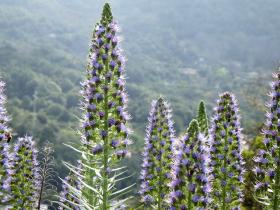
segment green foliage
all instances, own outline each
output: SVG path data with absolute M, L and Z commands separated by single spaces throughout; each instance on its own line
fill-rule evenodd
M 208 119 L 205 105 L 203 101 L 201 101 L 198 108 L 197 120 L 199 125 L 200 131 L 201 132 L 206 136 L 208 135 Z
M 106 25 L 112 22 L 113 18 L 110 6 L 108 3 L 105 3 L 104 7 L 103 8 L 102 16 L 101 21 L 100 21 L 102 25 Z
M 251 141 L 247 148 L 244 149 L 242 153 L 242 157 L 244 158 L 245 166 L 246 169 L 244 179 L 245 179 L 244 184 L 245 182 L 244 193 L 243 205 L 245 209 L 249 209 L 253 206 L 257 209 L 261 209 L 261 206 L 252 195 L 254 194 L 254 190 L 255 176 L 254 172 L 255 164 L 253 160 L 254 157 L 259 149 L 263 147 L 262 140 L 262 136 L 257 136 L 256 138 Z

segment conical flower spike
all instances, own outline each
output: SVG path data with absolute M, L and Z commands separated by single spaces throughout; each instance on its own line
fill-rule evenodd
M 4 205 L 7 202 L 11 199 L 11 188 L 10 190 L 11 175 L 12 171 L 9 169 L 10 167 L 11 162 L 10 157 L 10 148 L 8 144 L 11 138 L 11 130 L 8 126 L 8 123 L 10 119 L 8 116 L 7 111 L 5 106 L 6 104 L 6 97 L 4 93 L 5 86 L 4 82 L 0 81 L 0 204 Z
M 23 138 L 19 138 L 14 146 L 13 160 L 13 164 L 10 169 L 13 171 L 13 175 L 11 177 L 11 194 L 13 195 L 12 204 L 13 208 L 11 208 L 12 210 L 23 209 L 36 209 L 37 205 L 39 182 L 39 171 L 37 159 L 37 151 L 35 148 L 34 142 L 31 137 L 25 137 Z
M 172 191 L 169 196 L 171 207 L 172 210 L 180 209 L 185 210 L 199 209 L 203 210 L 208 208 L 210 202 L 209 195 L 211 191 L 211 187 L 210 182 L 211 180 L 209 175 L 210 171 L 208 167 L 210 158 L 209 157 L 209 149 L 205 146 L 206 140 L 203 134 L 199 133 L 199 126 L 197 120 L 192 120 L 190 124 L 186 134 L 181 138 L 181 144 L 180 149 L 176 155 L 175 162 L 172 168 L 172 180 L 170 184 Z
M 257 182 L 255 186 L 256 195 L 256 199 L 266 207 L 269 209 L 275 210 L 280 208 L 280 131 L 280 72 L 278 72 L 273 75 L 275 80 L 271 85 L 272 89 L 270 93 L 270 103 L 267 105 L 269 110 L 266 115 L 267 119 L 266 118 L 265 128 L 263 131 L 263 142 L 265 149 L 259 150 L 257 155 L 254 159 L 257 166 L 254 170 L 256 176 Z
M 244 163 L 241 154 L 241 143 L 242 139 L 239 115 L 238 114 L 238 106 L 235 98 L 231 93 L 226 92 L 219 97 L 221 98 L 217 101 L 218 105 L 215 109 L 215 114 L 213 118 L 210 132 L 211 158 L 211 165 L 213 172 L 213 191 L 212 195 L 213 201 L 213 208 L 221 210 L 236 209 L 240 208 L 243 195 L 242 195 L 244 168 Z
M 170 190 L 168 184 L 171 177 L 171 168 L 173 152 L 173 144 L 175 140 L 175 133 L 173 127 L 173 123 L 171 119 L 171 111 L 167 102 L 160 98 L 156 101 L 153 101 L 149 117 L 148 119 L 149 123 L 146 130 L 145 146 L 141 175 L 141 188 L 140 192 L 142 199 L 142 201 L 146 207 L 154 207 L 158 209 L 163 209 L 167 206 L 165 202 Z
M 116 191 L 115 184 L 115 180 L 119 180 L 121 172 L 117 168 L 117 164 L 125 157 L 129 155 L 128 146 L 131 142 L 129 139 L 130 130 L 127 125 L 127 123 L 130 117 L 126 110 L 127 98 L 125 87 L 125 77 L 124 73 L 125 63 L 125 58 L 119 45 L 120 39 L 117 35 L 119 28 L 114 20 L 111 12 L 110 5 L 106 3 L 104 6 L 101 20 L 94 29 L 89 53 L 86 79 L 82 84 L 82 97 L 83 95 L 82 108 L 84 115 L 82 122 L 82 140 L 80 150 L 82 154 L 81 158 L 81 162 L 83 169 L 81 184 L 81 188 L 70 193 L 79 194 L 81 190 L 84 202 L 80 204 L 93 209 L 103 209 L 116 208 L 115 204 L 114 197 L 118 196 L 118 192 L 125 193 L 122 191 Z M 68 165 L 69 170 L 74 170 L 74 168 Z

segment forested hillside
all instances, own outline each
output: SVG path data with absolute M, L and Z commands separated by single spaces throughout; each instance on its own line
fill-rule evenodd
M 260 0 L 212 1 L 204 0 L 200 1 L 178 0 L 172 2 L 165 0 L 157 1 L 137 0 L 139 1 L 120 0 L 111 2 L 114 14 L 122 29 L 124 52 L 127 58 L 127 85 L 130 98 L 129 109 L 132 116 L 133 140 L 133 150 L 135 154 L 129 161 L 131 166 L 139 170 L 139 155 L 141 154 L 149 105 L 152 99 L 161 95 L 170 101 L 174 111 L 175 127 L 178 133 L 182 132 L 194 115 L 200 99 L 205 100 L 210 114 L 212 113 L 212 107 L 219 92 L 227 90 L 235 92 L 241 104 L 242 121 L 248 141 L 255 136 L 264 118 L 263 106 L 269 86 L 268 82 L 278 63 L 280 56 L 279 48 L 280 44 L 280 17 L 278 13 L 280 1 L 272 0 L 268 3 Z M 39 144 L 47 140 L 54 142 L 60 173 L 64 175 L 60 160 L 75 158 L 62 143 L 78 141 L 80 137 L 76 134 L 80 121 L 79 99 L 80 83 L 84 76 L 88 47 L 92 29 L 99 16 L 103 2 L 88 0 L 79 1 L 73 0 L 0 0 L 0 74 L 7 83 L 7 93 L 9 101 L 9 110 L 12 116 L 12 126 L 18 135 L 32 134 Z

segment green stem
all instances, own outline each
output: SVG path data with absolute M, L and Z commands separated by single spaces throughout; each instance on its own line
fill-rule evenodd
M 159 183 L 158 199 L 158 210 L 161 210 L 162 206 L 162 199 L 161 195 L 162 191 L 162 183 L 163 185 L 162 180 L 163 182 L 162 172 L 163 168 L 162 170 L 162 158 L 163 154 L 161 154 L 161 158 L 159 163 L 160 171 L 159 177 L 159 181 L 160 185 Z M 159 141 L 157 142 L 161 142 L 162 140 L 162 136 L 160 132 L 160 134 Z
M 84 196 L 87 200 L 88 201 L 90 206 L 94 206 L 94 200 L 96 199 L 91 196 L 94 194 L 92 190 L 87 188 L 86 188 L 82 190 L 82 196 Z M 90 186 L 93 186 L 93 178 L 95 175 L 93 170 L 88 168 L 86 168 L 85 171 L 85 179 L 86 183 Z M 87 160 L 89 161 L 84 161 L 83 159 L 83 163 L 90 166 L 90 167 L 94 168 L 93 163 L 93 158 L 90 154 L 86 154 L 87 156 Z M 90 147 L 88 146 L 86 146 L 86 149 L 87 153 L 90 153 Z
M 277 164 L 276 177 L 274 187 L 273 205 L 273 210 L 275 210 L 279 209 L 278 206 L 279 208 L 278 204 L 279 206 L 278 201 L 279 197 L 278 193 L 279 195 L 279 191 L 280 185 L 279 187 L 280 182 L 279 184 L 280 180 L 280 167 L 278 162 Z M 278 156 L 280 159 L 280 148 L 278 152 Z
M 188 203 L 187 201 L 188 205 L 188 208 L 186 209 L 191 210 L 192 208 L 192 194 L 190 190 L 188 190 Z M 188 184 L 190 185 L 192 182 L 192 176 L 188 177 Z M 190 171 L 190 169 L 188 166 L 188 171 Z M 191 155 L 193 155 L 192 152 Z
M 104 107 L 105 107 L 104 126 L 104 130 L 106 133 L 107 134 L 105 138 L 104 139 L 104 150 L 103 163 L 104 167 L 103 172 L 103 184 L 102 188 L 103 192 L 102 201 L 102 208 L 103 210 L 107 210 L 107 205 L 108 197 L 107 193 L 108 189 L 108 175 L 107 171 L 108 165 L 108 156 L 109 158 L 108 149 L 108 134 L 109 136 L 108 129 L 108 92 L 105 92 Z M 106 68 L 106 72 L 108 72 L 108 63 L 107 61 Z M 108 83 L 105 79 L 106 83 L 106 87 L 108 84 Z
M 188 191 L 188 208 L 186 209 L 191 210 L 192 208 L 192 198 L 191 200 L 192 195 L 190 191 Z M 191 184 L 192 182 L 192 178 L 190 178 L 192 177 L 188 178 L 188 183 Z
M 94 175 L 95 175 L 93 170 L 89 169 L 88 168 L 89 173 L 88 182 L 89 186 L 93 186 L 94 182 L 93 184 L 93 179 Z M 92 194 L 94 194 L 92 190 L 89 190 L 88 193 L 88 197 L 89 203 L 92 207 L 94 204 L 94 195 L 92 198 Z M 89 158 L 91 164 L 93 161 L 93 157 L 91 156 Z
M 40 185 L 40 191 L 39 196 L 37 209 L 40 210 L 41 206 L 41 202 L 42 198 L 43 190 L 45 183 L 46 171 L 47 163 L 48 159 L 46 159 L 44 160 L 44 164 L 42 178 Z
M 227 210 L 226 197 L 226 183 L 223 187 L 222 185 L 222 208 L 223 210 Z M 226 163 L 227 155 L 227 151 L 225 151 L 224 159 L 223 162 L 223 166 L 225 170 L 227 167 L 227 161 Z M 225 149 L 227 146 L 228 130 L 229 129 L 226 129 L 226 134 L 224 138 L 225 142 Z M 227 177 L 227 175 L 225 171 L 223 174 L 223 180 L 225 181 Z

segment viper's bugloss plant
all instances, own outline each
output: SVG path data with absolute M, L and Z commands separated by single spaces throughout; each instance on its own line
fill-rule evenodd
M 1 81 L 0 82 L 0 207 L 5 204 L 9 201 L 11 197 L 10 191 L 11 173 L 13 172 L 9 169 L 11 163 L 10 158 L 10 154 L 8 142 L 9 142 L 11 137 L 10 134 L 11 130 L 8 126 L 8 121 L 9 123 L 10 119 L 7 113 L 6 107 L 6 97 L 4 93 L 5 87 L 5 83 Z
M 35 147 L 35 143 L 32 139 L 32 137 L 25 137 L 23 138 L 19 138 L 14 146 L 12 157 L 13 164 L 10 168 L 11 172 L 11 189 L 12 199 L 11 206 L 10 210 L 29 209 L 36 209 L 37 205 L 38 197 L 38 193 L 40 182 L 39 175 L 39 171 L 37 159 L 37 151 Z
M 209 135 L 209 142 L 211 146 L 210 152 L 211 156 L 211 160 L 210 164 L 212 168 L 213 181 L 212 184 L 213 188 L 212 190 L 213 208 L 221 210 L 235 209 L 239 210 L 243 195 L 242 195 L 244 168 L 244 163 L 241 154 L 241 144 L 242 138 L 240 122 L 240 118 L 238 112 L 238 104 L 233 94 L 227 92 L 221 95 L 217 102 L 218 104 L 215 109 L 215 113 L 213 118 Z
M 266 120 L 265 127 L 263 131 L 263 139 L 264 149 L 259 149 L 257 156 L 253 159 L 257 166 L 254 170 L 256 176 L 257 182 L 255 186 L 256 199 L 266 208 L 275 210 L 280 208 L 280 131 L 280 73 L 279 71 L 272 76 L 276 79 L 271 84 L 270 101 L 267 106 L 269 110 L 266 115 L 267 119 Z
M 125 58 L 119 45 L 120 38 L 117 35 L 119 28 L 117 24 L 113 18 L 109 4 L 104 5 L 101 21 L 95 27 L 90 48 L 86 79 L 82 84 L 82 97 L 83 95 L 82 108 L 84 115 L 82 122 L 82 138 L 80 150 L 82 154 L 81 162 L 83 169 L 83 173 L 81 182 L 82 188 L 82 196 L 86 202 L 82 203 L 84 208 L 99 209 L 103 209 L 116 208 L 119 202 L 113 202 L 118 193 L 124 193 L 125 189 L 116 191 L 115 184 L 122 172 L 119 172 L 120 168 L 116 168 L 121 159 L 129 155 L 128 146 L 131 142 L 129 139 L 130 130 L 126 124 L 130 117 L 126 110 L 127 98 L 125 87 L 125 77 L 124 73 L 125 63 Z M 76 169 L 70 167 L 71 172 Z
M 201 134 L 202 132 L 206 137 L 208 134 L 208 119 L 205 105 L 204 101 L 201 101 L 199 104 L 198 111 L 196 119 L 197 119 L 199 126 Z
M 177 209 L 185 210 L 198 209 L 202 210 L 207 208 L 210 203 L 211 179 L 209 165 L 210 158 L 209 157 L 209 147 L 205 144 L 206 140 L 203 134 L 199 130 L 199 125 L 197 120 L 192 120 L 185 135 L 182 136 L 180 142 L 180 146 L 174 159 L 174 163 L 172 167 L 172 181 L 170 182 L 170 186 L 172 190 L 169 196 L 169 201 L 172 209 L 176 210 Z
M 150 114 L 148 119 L 149 123 L 146 130 L 145 147 L 143 155 L 142 171 L 140 176 L 141 184 L 140 194 L 145 207 L 157 209 L 164 209 L 166 206 L 166 200 L 170 190 L 169 184 L 171 176 L 171 169 L 172 159 L 174 152 L 175 136 L 175 132 L 173 128 L 173 123 L 172 119 L 171 110 L 167 102 L 160 98 L 156 101 L 153 101 L 152 104 Z

